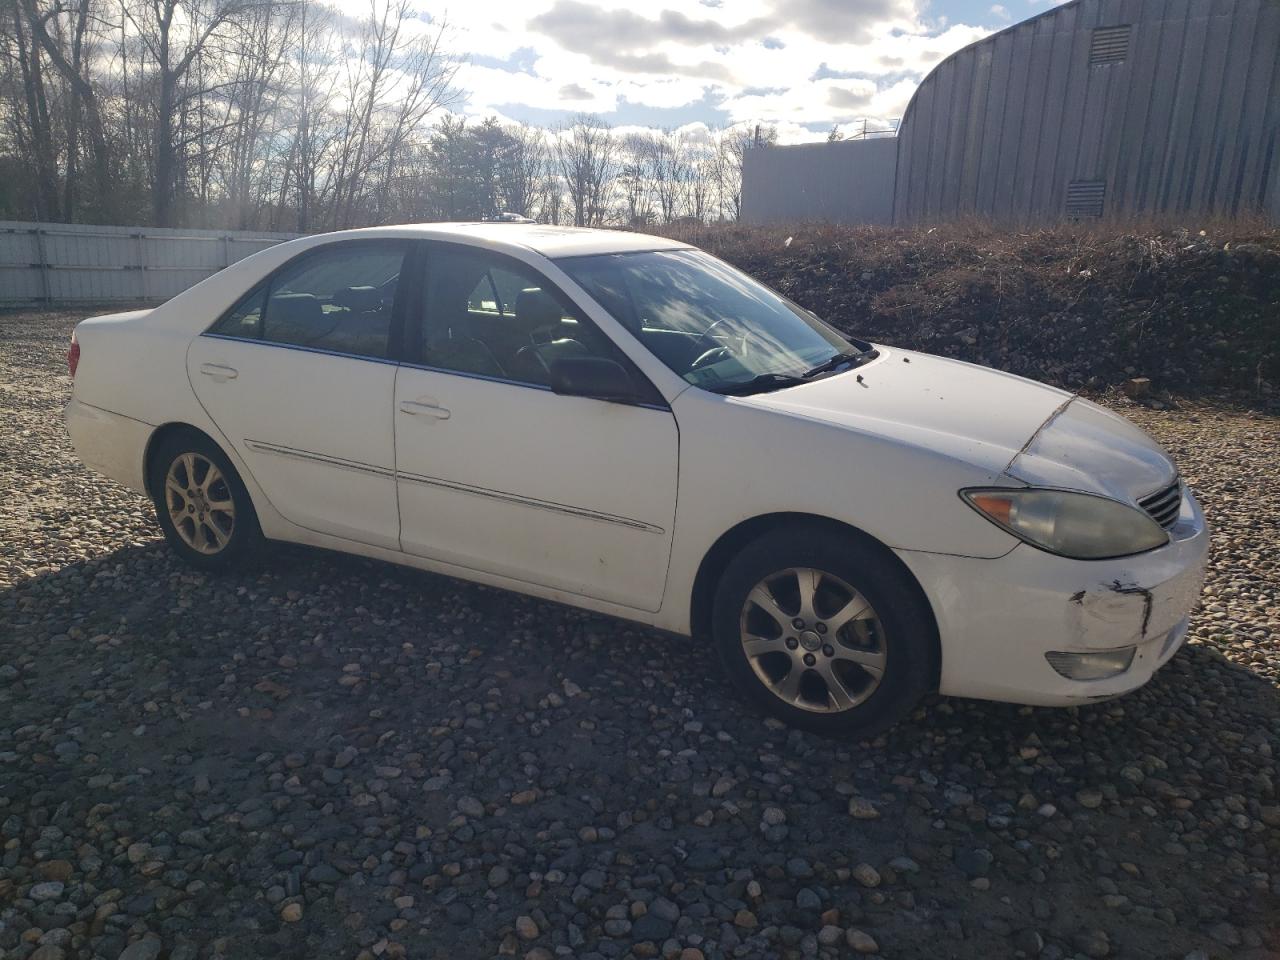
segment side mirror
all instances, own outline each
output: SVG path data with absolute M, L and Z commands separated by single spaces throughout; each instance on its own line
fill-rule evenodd
M 558 395 L 577 396 L 609 401 L 622 402 L 633 401 L 638 398 L 638 392 L 631 377 L 623 366 L 614 360 L 588 357 L 557 359 L 550 366 L 551 389 Z

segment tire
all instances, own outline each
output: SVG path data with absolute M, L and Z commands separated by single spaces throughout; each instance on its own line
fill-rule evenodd
M 730 561 L 720 579 L 713 602 L 712 633 L 722 662 L 733 684 L 758 708 L 792 726 L 833 737 L 871 739 L 905 717 L 933 686 L 938 658 L 938 637 L 932 614 L 919 588 L 888 550 L 872 541 L 815 524 L 804 524 L 762 535 Z
M 148 467 L 148 480 L 159 524 L 168 542 L 178 555 L 191 566 L 208 571 L 228 570 L 249 560 L 258 549 L 263 539 L 251 499 L 238 474 L 222 450 L 204 435 L 194 431 L 181 431 L 164 437 L 152 453 Z

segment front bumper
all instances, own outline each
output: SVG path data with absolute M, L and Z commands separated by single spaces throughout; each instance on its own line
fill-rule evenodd
M 1187 490 L 1168 545 L 1138 556 L 1106 561 L 1078 561 L 1054 556 L 1024 543 L 995 561 L 907 551 L 898 552 L 928 596 L 938 623 L 942 657 L 940 690 L 943 694 L 1037 705 L 1072 705 L 1110 698 L 1140 687 L 1171 658 L 1186 637 L 1190 613 L 1202 590 L 1210 538 L 1199 506 Z M 1053 668 L 1045 656 L 1051 652 L 1086 653 L 1135 646 L 1132 664 L 1120 674 L 1097 680 L 1070 680 Z

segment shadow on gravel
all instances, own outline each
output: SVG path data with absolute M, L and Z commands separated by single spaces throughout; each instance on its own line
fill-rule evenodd
M 936 698 L 875 744 L 833 743 L 761 720 L 730 692 L 706 647 L 619 621 L 401 567 L 294 547 L 273 547 L 256 570 L 217 578 L 187 571 L 158 540 L 67 566 L 0 591 L 0 717 L 0 951 L 28 929 L 72 929 L 86 956 L 113 957 L 145 931 L 159 936 L 169 957 L 204 955 L 219 941 L 227 956 L 478 956 L 560 946 L 584 958 L 698 949 L 707 957 L 835 954 L 858 929 L 895 955 L 1180 957 L 1198 948 L 1223 957 L 1277 944 L 1274 866 L 1280 857 L 1275 791 L 1280 699 L 1275 688 L 1201 643 L 1185 648 L 1148 687 L 1124 699 L 1077 710 L 1045 710 Z

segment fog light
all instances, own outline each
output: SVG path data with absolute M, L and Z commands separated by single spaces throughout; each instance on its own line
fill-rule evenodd
M 1046 658 L 1055 671 L 1067 679 L 1085 681 L 1106 679 L 1120 674 L 1126 671 L 1132 663 L 1136 652 L 1136 647 L 1130 646 L 1111 650 L 1088 653 L 1052 652 L 1046 653 Z

